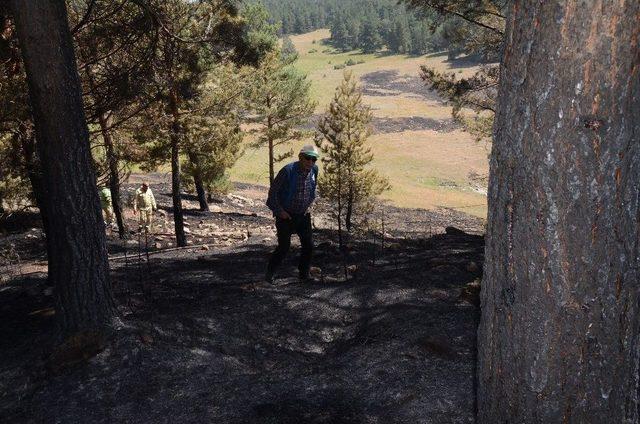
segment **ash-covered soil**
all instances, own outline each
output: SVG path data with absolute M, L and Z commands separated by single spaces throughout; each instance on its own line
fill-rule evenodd
M 420 99 L 440 102 L 442 99 L 423 82 L 420 78 L 406 75 L 402 75 L 396 70 L 381 70 L 368 73 L 360 77 L 363 85 L 363 94 L 371 96 L 395 96 L 401 94 Z
M 370 224 L 377 229 L 350 239 L 347 252 L 338 251 L 335 232 L 322 204 L 315 210 L 315 264 L 318 282 L 303 284 L 296 279 L 297 243 L 273 286 L 262 282 L 266 260 L 275 243 L 273 221 L 264 204 L 266 189 L 240 184 L 232 195 L 221 197 L 209 213 L 197 212 L 192 198 L 185 196 L 190 247 L 174 250 L 169 190 L 165 176 L 151 176 L 151 184 L 163 213 L 157 215 L 158 235 L 121 240 L 109 231 L 112 277 L 121 323 L 118 330 L 106 340 L 97 340 L 92 354 L 80 353 L 80 361 L 51 357 L 54 330 L 51 288 L 47 287 L 41 232 L 34 221 L 14 220 L 14 226 L 0 238 L 0 251 L 14 250 L 20 259 L 4 257 L 0 295 L 0 422 L 27 423 L 461 423 L 474 422 L 475 337 L 479 310 L 477 299 L 483 256 L 482 221 L 455 212 L 412 210 L 383 206 Z
M 360 77 L 363 95 L 375 97 L 391 97 L 402 96 L 446 104 L 435 91 L 431 90 L 418 76 L 401 75 L 397 70 L 381 70 L 365 74 Z M 435 119 L 422 116 L 390 117 L 377 117 L 372 118 L 371 127 L 375 134 L 399 133 L 406 131 L 412 131 L 431 130 L 446 133 L 461 129 L 461 125 L 452 118 L 444 119 Z M 311 130 L 316 128 L 321 117 L 320 113 L 315 115 L 301 128 Z

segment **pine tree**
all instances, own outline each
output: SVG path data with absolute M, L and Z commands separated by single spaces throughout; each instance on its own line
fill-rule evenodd
M 415 25 L 411 25 L 413 47 L 412 54 L 423 54 L 429 49 L 448 48 L 450 60 L 460 53 L 476 55 L 488 62 L 498 62 L 501 54 L 506 22 L 505 15 L 511 3 L 504 0 L 453 0 L 449 1 L 435 0 L 400 0 L 409 7 L 423 12 L 429 27 L 436 29 L 436 33 L 429 39 L 423 38 L 421 28 Z M 454 111 L 454 118 L 464 125 L 477 139 L 491 139 L 492 131 L 498 80 L 496 64 L 485 66 L 471 78 L 458 78 L 454 75 L 442 73 L 424 66 L 421 78 L 443 97 L 454 104 L 462 105 L 462 109 L 473 109 L 477 114 L 470 119 Z
M 32 198 L 40 209 L 43 223 L 45 226 L 44 200 L 43 191 L 35 189 L 42 186 L 42 167 L 38 158 L 35 131 L 28 103 L 28 90 L 16 33 L 5 28 L 5 37 L 0 37 L 0 60 L 2 64 L 0 76 L 0 196 L 9 206 Z M 9 28 L 10 21 L 6 17 L 4 22 L 0 22 L 3 27 Z M 8 14 L 1 4 L 0 13 Z
M 120 186 L 127 174 L 130 163 L 127 158 L 135 155 L 136 148 L 124 141 L 129 137 L 123 137 L 122 127 L 128 119 L 140 113 L 146 104 L 153 102 L 154 95 L 147 89 L 152 81 L 153 61 L 156 38 L 154 33 L 148 29 L 153 23 L 146 9 L 135 3 L 118 4 L 105 0 L 98 0 L 89 5 L 79 2 L 69 2 L 69 15 L 70 25 L 75 28 L 74 38 L 83 91 L 85 111 L 89 128 L 96 128 L 91 135 L 93 157 L 98 173 L 98 181 L 109 186 L 112 196 L 112 205 L 120 237 L 125 238 L 128 233 L 125 222 L 120 193 Z
M 344 20 L 339 17 L 332 22 L 330 30 L 331 34 L 331 40 L 334 46 L 339 49 L 343 50 L 347 50 L 347 43 L 348 35 L 346 25 Z
M 399 19 L 395 21 L 394 30 L 397 43 L 397 52 L 408 54 L 411 50 L 411 38 L 408 24 L 406 19 Z
M 382 38 L 380 34 L 380 27 L 377 21 L 373 19 L 368 19 L 363 23 L 362 29 L 359 40 L 359 44 L 361 48 L 364 53 L 373 53 L 378 50 L 383 46 L 383 42 Z
M 357 48 L 359 44 L 361 31 L 360 26 L 360 20 L 353 17 L 346 21 L 347 36 L 345 40 L 345 50 L 352 50 Z
M 276 50 L 268 54 L 262 62 L 254 76 L 255 83 L 252 87 L 250 95 L 255 114 L 253 121 L 260 125 L 259 135 L 255 145 L 258 146 L 267 145 L 269 153 L 269 167 L 270 183 L 274 178 L 274 164 L 292 156 L 293 151 L 289 151 L 279 156 L 275 157 L 275 148 L 301 137 L 302 133 L 298 128 L 313 112 L 316 104 L 309 98 L 310 83 L 304 75 L 291 66 L 293 62 L 290 58 L 283 58 L 280 51 Z
M 183 181 L 188 189 L 195 188 L 201 210 L 209 210 L 207 199 L 211 197 L 211 191 L 221 191 L 226 182 L 226 172 L 236 161 L 242 152 L 241 146 L 244 134 L 240 127 L 240 111 L 244 105 L 244 93 L 251 72 L 245 68 L 239 68 L 229 62 L 216 66 L 200 89 L 202 94 L 192 107 L 195 112 L 185 119 L 185 135 L 184 146 L 189 158 L 183 162 Z
M 317 146 L 325 152 L 323 159 L 323 177 L 319 183 L 319 189 L 322 196 L 333 203 L 333 214 L 337 221 L 340 247 L 344 246 L 342 232 L 343 224 L 349 234 L 355 217 L 365 214 L 371 210 L 373 197 L 390 188 L 388 181 L 374 170 L 366 167 L 374 160 L 370 148 L 364 144 L 370 133 L 369 125 L 372 118 L 370 108 L 362 103 L 362 95 L 351 73 L 345 71 L 343 81 L 337 89 L 333 100 L 318 125 L 318 133 L 316 139 Z
M 262 3 L 252 3 L 244 6 L 241 11 L 241 15 L 245 21 L 245 35 L 246 43 L 251 46 L 256 55 L 260 58 L 264 57 L 270 51 L 276 47 L 278 39 L 277 35 L 280 30 L 281 25 L 271 23 L 268 11 Z
M 282 40 L 282 44 L 281 53 L 285 60 L 296 60 L 298 56 L 298 53 L 292 41 L 289 36 L 284 36 Z
M 194 111 L 190 109 L 191 103 L 198 95 L 198 88 L 218 58 L 226 53 L 232 54 L 235 60 L 253 60 L 261 54 L 244 35 L 244 23 L 238 16 L 235 6 L 226 0 L 209 0 L 195 3 L 178 0 L 153 0 L 149 4 L 163 30 L 158 42 L 158 53 L 154 64 L 155 70 L 155 86 L 158 91 L 161 102 L 153 118 L 158 124 L 156 130 L 162 135 L 156 139 L 157 147 L 156 152 L 165 157 L 170 153 L 174 226 L 177 246 L 185 246 L 187 241 L 184 229 L 183 209 L 181 199 L 181 167 L 180 156 L 185 135 L 185 117 Z

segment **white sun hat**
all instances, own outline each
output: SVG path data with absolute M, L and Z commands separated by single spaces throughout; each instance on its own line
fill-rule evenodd
M 307 144 L 309 145 L 304 145 L 301 149 L 299 153 L 302 154 L 313 157 L 317 158 L 319 157 L 319 153 L 315 145 Z

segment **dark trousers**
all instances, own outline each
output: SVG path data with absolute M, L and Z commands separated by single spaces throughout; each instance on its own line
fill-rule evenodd
M 291 215 L 291 219 L 283 219 L 276 216 L 276 227 L 277 231 L 278 245 L 271 257 L 268 264 L 267 272 L 273 274 L 279 266 L 285 257 L 290 247 L 290 243 L 292 234 L 297 234 L 300 240 L 301 246 L 301 250 L 298 268 L 301 277 L 307 277 L 309 273 L 313 247 L 312 235 L 311 218 L 309 212 L 305 215 Z

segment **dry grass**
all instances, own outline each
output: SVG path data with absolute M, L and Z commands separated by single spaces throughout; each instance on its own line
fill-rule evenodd
M 389 178 L 393 186 L 392 190 L 381 196 L 400 206 L 422 208 L 445 207 L 461 210 L 476 216 L 484 217 L 486 213 L 486 196 L 474 191 L 469 184 L 469 173 L 482 174 L 487 172 L 487 162 L 488 146 L 468 140 L 468 134 L 461 131 L 446 133 L 429 130 L 407 131 L 399 133 L 374 135 L 369 139 L 374 155 L 374 167 L 383 170 Z
M 400 132 L 374 133 L 369 140 L 375 156 L 374 166 L 383 174 L 389 176 L 393 189 L 381 196 L 399 206 L 431 209 L 439 207 L 453 208 L 481 217 L 486 217 L 486 196 L 475 191 L 468 178 L 471 173 L 482 175 L 488 173 L 488 146 L 474 141 L 468 134 L 459 130 L 441 132 L 424 127 L 406 129 Z M 454 68 L 446 59 L 446 54 L 436 54 L 418 57 L 402 55 L 379 55 L 338 52 L 321 42 L 329 37 L 329 30 L 319 30 L 309 33 L 291 37 L 300 55 L 296 66 L 307 74 L 312 83 L 312 95 L 318 103 L 317 113 L 324 112 L 343 76 L 344 70 L 334 70 L 333 66 L 351 59 L 365 62 L 345 68 L 359 78 L 376 73 L 387 73 L 375 81 L 374 88 L 370 82 L 366 87 L 376 89 L 363 95 L 363 101 L 372 107 L 374 117 L 395 120 L 411 118 L 446 123 L 451 119 L 451 108 L 432 96 L 424 95 L 425 90 L 417 80 L 420 66 L 426 64 L 441 71 L 455 72 L 462 76 L 470 75 L 477 67 L 458 61 L 464 67 Z M 231 172 L 232 179 L 268 185 L 267 149 L 249 149 Z M 412 82 L 416 87 L 415 91 L 399 89 L 394 83 L 407 81 L 407 77 L 413 78 Z M 309 140 L 304 140 L 291 147 L 297 148 Z

